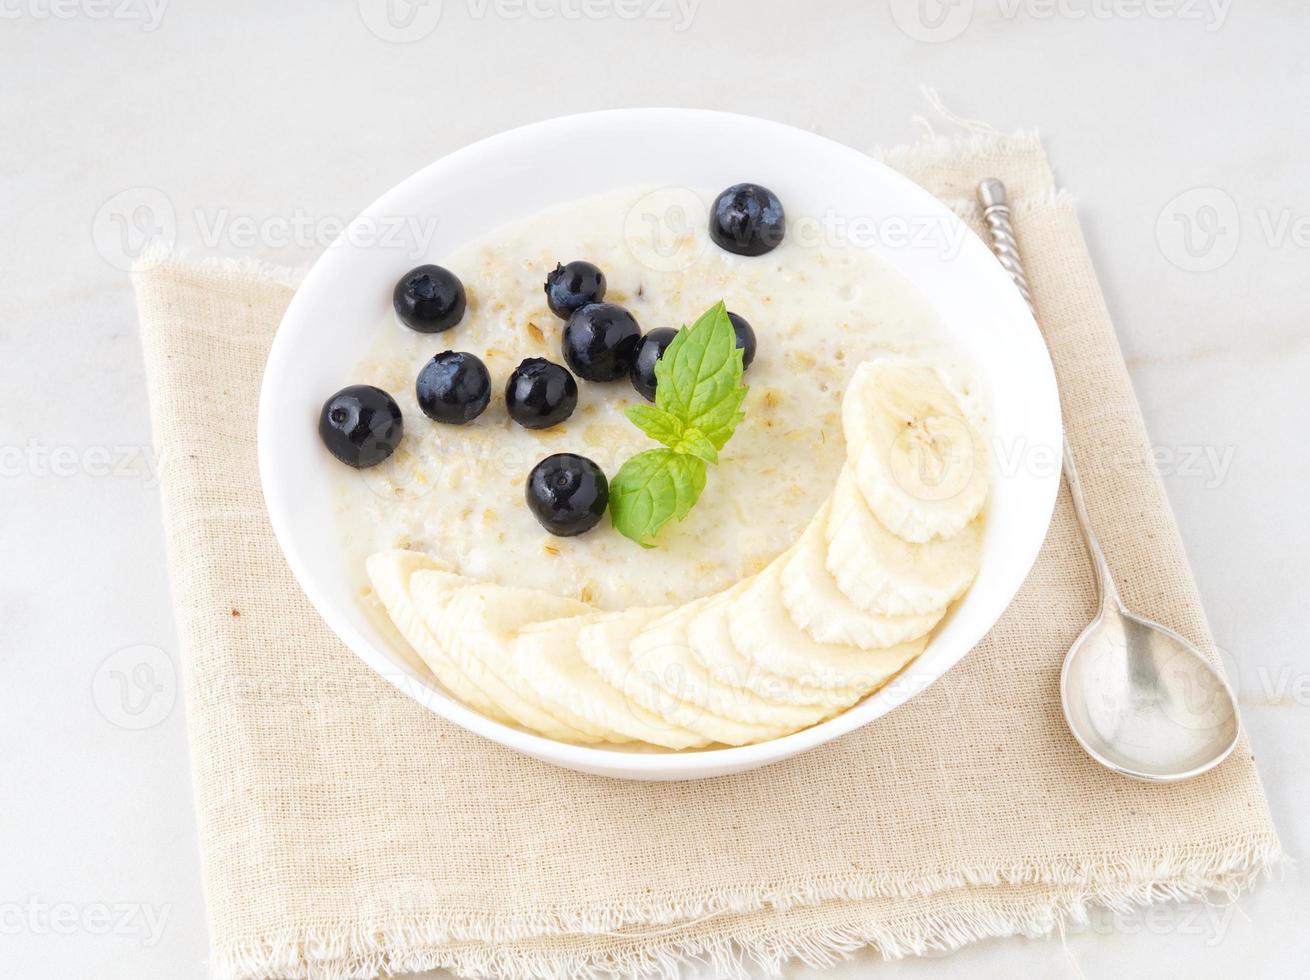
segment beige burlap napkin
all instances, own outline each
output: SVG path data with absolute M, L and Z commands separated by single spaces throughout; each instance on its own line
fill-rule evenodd
M 669 975 L 688 957 L 709 960 L 726 977 L 753 961 L 775 970 L 788 957 L 821 964 L 870 943 L 889 957 L 954 947 L 987 936 L 1046 934 L 1098 903 L 1116 906 L 1238 892 L 1277 856 L 1279 847 L 1247 745 L 1209 775 L 1178 785 L 1145 785 L 1113 775 L 1088 760 L 1064 728 L 1057 693 L 1061 657 L 1093 612 L 1093 580 L 1067 494 L 1062 493 L 1044 549 L 1024 588 L 982 645 L 924 694 L 863 730 L 784 763 L 742 775 L 692 783 L 634 783 L 584 776 L 524 758 L 443 721 L 374 676 L 320 621 L 288 572 L 265 518 L 255 460 L 256 395 L 268 346 L 292 290 L 254 274 L 163 259 L 144 263 L 136 277 L 152 407 L 165 466 L 165 519 L 183 661 L 215 973 L 222 976 L 346 978 L 447 966 L 466 976 L 587 977 L 609 972 Z M 1057 192 L 1042 148 L 1031 138 L 978 137 L 963 143 L 933 142 L 888 154 L 888 159 L 973 220 L 972 188 L 983 175 L 1004 177 L 1016 201 L 1016 221 L 1097 528 L 1131 606 L 1212 650 L 1209 633 L 1070 198 Z

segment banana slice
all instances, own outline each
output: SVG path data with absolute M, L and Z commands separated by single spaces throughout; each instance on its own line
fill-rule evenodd
M 703 711 L 661 694 L 660 689 L 632 681 L 628 676 L 628 647 L 634 637 L 645 627 L 668 611 L 672 607 L 648 607 L 598 614 L 588 618 L 579 633 L 578 645 L 581 658 L 625 699 L 660 719 L 674 732 L 692 732 L 697 738 L 691 747 L 704 747 L 714 740 L 690 725 Z
M 681 749 L 706 744 L 706 738 L 693 732 L 670 725 L 664 718 L 647 711 L 607 682 L 581 658 L 578 641 L 581 630 L 593 619 L 593 615 L 537 623 L 524 627 L 513 642 L 512 657 L 514 667 L 543 700 L 558 704 L 595 726 L 611 733 L 610 742 L 639 741 L 674 749 Z
M 543 592 L 474 582 L 415 552 L 381 552 L 368 560 L 369 575 L 393 622 L 447 688 L 483 713 L 565 741 L 584 743 L 637 741 L 674 749 L 760 742 L 815 724 L 858 701 L 890 679 L 927 646 L 928 634 L 976 577 L 981 557 L 982 510 L 988 489 L 989 467 L 985 445 L 936 371 L 926 364 L 890 359 L 859 366 L 842 407 L 848 457 L 831 496 L 794 546 L 756 575 L 722 592 L 676 608 L 652 607 L 609 613 Z
M 726 615 L 727 607 L 722 594 L 689 603 L 670 612 L 636 635 L 628 649 L 632 669 L 652 679 L 670 695 L 703 709 L 710 715 L 746 726 L 772 729 L 779 735 L 813 724 L 821 714 L 814 709 L 775 703 L 759 698 L 746 686 L 723 684 L 708 671 L 692 649 L 690 634 L 692 622 L 705 615 Z M 725 635 L 711 642 L 732 642 Z
M 445 647 L 464 672 L 506 713 L 520 724 L 545 736 L 577 743 L 603 742 L 605 734 L 584 720 L 560 708 L 549 711 L 514 668 L 509 658 L 510 641 L 527 623 L 587 613 L 592 608 L 576 601 L 534 590 L 512 588 L 473 582 L 467 578 L 435 571 L 417 571 L 410 578 L 410 595 L 432 634 L 445 638 Z
M 735 722 L 717 716 L 700 705 L 685 700 L 665 687 L 656 673 L 640 661 L 647 647 L 634 659 L 632 645 L 639 635 L 669 610 L 665 606 L 652 616 L 650 609 L 634 609 L 593 620 L 580 633 L 579 646 L 584 660 L 608 682 L 636 704 L 664 718 L 670 725 L 698 733 L 708 741 L 732 745 L 744 744 L 776 737 L 781 733 L 778 729 Z
M 765 701 L 788 705 L 814 706 L 821 703 L 821 698 L 809 698 L 803 690 L 794 696 L 785 680 L 763 672 L 741 654 L 732 643 L 727 614 L 733 601 L 745 591 L 755 579 L 747 578 L 720 593 L 697 616 L 693 616 L 686 630 L 686 641 L 697 661 L 715 681 L 732 690 L 745 689 Z
M 397 629 L 429 668 L 441 684 L 462 701 L 489 717 L 504 723 L 512 723 L 513 719 L 494 704 L 487 694 L 462 671 L 427 626 L 409 594 L 410 575 L 419 570 L 445 571 L 446 567 L 425 554 L 403 550 L 390 550 L 371 555 L 366 562 L 366 570 L 374 590 Z
M 838 587 L 826 565 L 828 547 L 825 532 L 831 506 L 826 503 L 799 539 L 794 553 L 781 570 L 782 601 L 792 621 L 820 643 L 842 644 L 867 649 L 891 647 L 917 638 L 929 632 L 945 614 L 945 606 L 923 614 L 899 615 L 881 615 L 858 608 Z
M 766 703 L 794 707 L 802 710 L 809 724 L 817 723 L 849 703 L 849 699 L 834 701 L 827 690 L 800 685 L 789 679 L 765 672 L 740 653 L 733 643 L 729 621 L 732 605 L 755 580 L 750 577 L 717 596 L 692 618 L 688 628 L 688 643 L 696 659 L 707 671 L 711 677 L 729 689 L 748 691 Z
M 850 465 L 874 515 L 894 534 L 908 541 L 919 542 L 956 535 L 979 515 L 988 493 L 989 463 L 986 445 L 934 368 L 922 362 L 890 358 L 864 363 L 855 372 L 843 402 L 842 415 Z
M 968 589 L 980 566 L 982 521 L 977 519 L 951 538 L 911 544 L 891 533 L 873 514 L 847 466 L 841 472 L 831 500 L 831 510 L 826 529 L 828 548 L 826 564 L 840 590 L 860 609 L 883 616 L 929 615 L 944 609 Z
M 729 616 L 729 627 L 735 646 L 764 671 L 786 678 L 799 685 L 826 691 L 834 704 L 852 704 L 887 681 L 926 646 L 927 638 L 923 637 L 892 647 L 870 650 L 845 645 L 819 643 L 798 627 L 789 617 L 784 606 L 780 579 L 782 564 L 776 561 L 763 571 L 733 604 Z

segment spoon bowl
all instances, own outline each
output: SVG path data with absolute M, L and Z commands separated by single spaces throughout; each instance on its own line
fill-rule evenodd
M 1150 781 L 1174 781 L 1197 775 L 1224 761 L 1237 744 L 1239 728 L 1233 695 L 1221 675 L 1194 646 L 1166 627 L 1128 613 L 1118 602 L 1108 602 L 1071 648 L 1061 673 L 1061 695 L 1066 719 L 1076 740 L 1096 761 L 1127 776 Z

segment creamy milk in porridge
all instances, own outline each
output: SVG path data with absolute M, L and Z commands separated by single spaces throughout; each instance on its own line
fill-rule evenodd
M 857 364 L 890 354 L 910 356 L 935 366 L 973 422 L 986 427 L 982 396 L 929 303 L 896 273 L 860 247 L 812 246 L 787 239 L 768 255 L 742 258 L 713 245 L 701 220 L 688 220 L 677 235 L 637 218 L 648 190 L 632 189 L 559 205 L 492 232 L 437 260 L 463 280 L 469 305 L 461 323 L 442 334 L 422 334 L 402 326 L 388 309 L 351 381 L 379 386 L 393 394 L 405 415 L 405 437 L 390 459 L 367 470 L 340 469 L 338 531 L 367 598 L 366 558 L 388 548 L 426 552 L 469 579 L 542 590 L 609 610 L 684 602 L 725 589 L 758 571 L 792 545 L 833 490 L 844 459 L 842 396 Z M 664 526 L 654 549 L 643 549 L 617 533 L 608 521 L 579 537 L 557 538 L 543 530 L 524 503 L 524 479 L 537 461 L 552 453 L 573 452 L 593 458 L 612 479 L 625 458 L 655 445 L 623 415 L 624 406 L 643 401 L 626 379 L 602 385 L 579 380 L 579 403 L 571 419 L 548 430 L 527 430 L 508 418 L 502 396 L 507 377 L 524 357 L 541 356 L 560 363 L 563 322 L 546 305 L 542 282 L 557 263 L 581 258 L 600 266 L 609 280 L 605 301 L 627 306 L 644 330 L 688 324 L 719 300 L 753 324 L 759 351 L 743 380 L 749 386 L 744 419 L 709 474 L 705 491 L 685 521 Z M 462 426 L 435 424 L 421 414 L 414 395 L 414 378 L 427 359 L 446 349 L 471 352 L 485 361 L 494 385 L 491 406 L 474 422 Z M 698 195 L 706 206 L 714 192 Z

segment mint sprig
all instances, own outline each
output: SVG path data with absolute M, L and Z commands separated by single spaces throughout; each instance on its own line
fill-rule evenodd
M 749 388 L 741 384 L 744 358 L 722 300 L 688 327 L 683 327 L 656 364 L 656 404 L 630 406 L 625 414 L 637 427 L 666 448 L 647 450 L 628 459 L 610 483 L 610 508 L 613 525 L 621 533 L 644 546 L 653 546 L 653 537 L 670 519 L 683 520 L 703 491 L 707 475 L 706 464 L 717 464 L 720 451 L 744 416 L 740 408 Z

